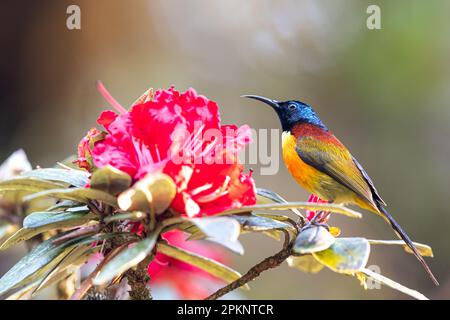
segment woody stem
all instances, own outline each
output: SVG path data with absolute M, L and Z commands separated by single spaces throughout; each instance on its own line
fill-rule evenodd
M 283 263 L 291 254 L 291 250 L 290 246 L 286 246 L 281 251 L 276 254 L 265 259 L 256 265 L 251 268 L 245 275 L 224 287 L 220 289 L 205 299 L 206 300 L 215 300 L 232 291 L 244 285 L 258 277 L 261 273 L 269 269 L 275 268 Z

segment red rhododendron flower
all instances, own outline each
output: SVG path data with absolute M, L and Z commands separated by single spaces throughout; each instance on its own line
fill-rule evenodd
M 221 212 L 227 209 L 254 204 L 256 200 L 254 182 L 250 175 L 243 173 L 243 165 L 239 163 L 237 155 L 251 140 L 251 132 L 248 126 L 221 125 L 217 103 L 197 94 L 193 88 L 181 93 L 172 87 L 167 90 L 157 90 L 154 94 L 150 91 L 137 100 L 129 112 L 124 109 L 101 87 L 105 96 L 120 114 L 110 111 L 103 112 L 97 122 L 107 130 L 106 138 L 95 143 L 93 147 L 84 144 L 79 156 L 78 163 L 82 163 L 84 154 L 88 151 L 92 157 L 93 163 L 97 168 L 110 165 L 129 174 L 135 182 L 151 172 L 162 172 L 172 177 L 177 187 L 177 194 L 170 207 L 191 217 L 202 214 L 209 215 Z
M 328 220 L 330 216 L 328 211 L 321 211 L 318 216 L 317 218 L 317 222 L 326 223 Z M 317 195 L 311 194 L 308 200 L 308 202 L 315 203 L 328 203 L 328 201 L 320 199 Z M 314 218 L 317 212 L 316 211 L 306 210 L 307 218 L 310 221 Z
M 147 270 L 150 277 L 150 286 L 169 286 L 176 291 L 179 299 L 203 299 L 224 284 L 222 281 L 212 276 L 208 273 L 196 267 L 157 252 L 155 258 L 149 265 Z M 224 251 L 217 245 L 195 241 L 186 241 L 188 235 L 178 230 L 173 230 L 163 234 L 163 238 L 172 245 L 176 246 L 222 263 L 228 263 Z

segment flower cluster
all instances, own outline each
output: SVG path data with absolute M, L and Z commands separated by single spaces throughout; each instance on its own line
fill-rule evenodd
M 140 181 L 149 174 L 163 173 L 171 177 L 176 186 L 176 194 L 170 206 L 175 212 L 191 217 L 216 214 L 226 210 L 256 203 L 256 193 L 252 176 L 243 172 L 243 166 L 238 159 L 238 154 L 251 140 L 251 132 L 249 126 L 221 125 L 217 103 L 197 94 L 193 88 L 182 94 L 172 87 L 167 90 L 148 91 L 135 102 L 129 112 L 121 107 L 101 85 L 100 90 L 118 113 L 109 110 L 102 113 L 97 121 L 106 131 L 101 132 L 93 127 L 79 143 L 77 165 L 91 173 L 100 168 L 111 166 L 129 175 L 133 184 Z M 197 299 L 206 297 L 212 287 L 218 286 L 222 283 L 202 270 L 156 251 L 154 260 L 147 267 L 153 286 L 170 286 L 181 299 Z M 220 262 L 224 262 L 224 253 L 210 244 L 186 241 L 186 234 L 178 229 L 163 233 L 162 238 L 171 244 Z M 130 223 L 132 232 L 141 235 L 144 230 L 143 223 Z
M 176 211 L 190 217 L 215 214 L 231 208 L 254 204 L 256 200 L 254 182 L 250 175 L 243 172 L 243 166 L 239 161 L 237 155 L 251 140 L 251 132 L 248 126 L 221 125 L 217 103 L 197 94 L 193 88 L 181 93 L 172 87 L 166 90 L 157 90 L 154 94 L 150 91 L 136 101 L 129 112 L 120 107 L 119 114 L 112 111 L 103 111 L 97 122 L 105 128 L 106 134 L 92 128 L 79 144 L 77 164 L 91 172 L 96 169 L 109 165 L 130 175 L 135 183 L 149 173 L 162 172 L 170 176 L 177 186 L 177 193 L 170 207 Z

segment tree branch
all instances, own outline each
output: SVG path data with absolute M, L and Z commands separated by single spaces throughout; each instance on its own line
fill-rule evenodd
M 215 300 L 228 293 L 242 286 L 258 277 L 262 272 L 280 265 L 291 255 L 291 246 L 285 246 L 281 251 L 276 254 L 265 259 L 250 269 L 245 275 L 224 287 L 220 289 L 205 299 L 206 300 Z

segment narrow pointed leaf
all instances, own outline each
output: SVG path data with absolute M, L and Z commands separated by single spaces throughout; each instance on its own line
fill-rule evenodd
M 168 244 L 159 242 L 157 245 L 157 250 L 162 253 L 166 255 L 184 262 L 197 267 L 222 280 L 228 283 L 230 283 L 240 278 L 242 276 L 238 272 L 218 262 L 213 260 L 196 254 Z M 248 286 L 245 287 L 248 289 Z
M 64 187 L 62 184 L 50 181 L 43 180 L 35 178 L 27 177 L 19 177 L 8 180 L 2 181 L 0 183 L 0 193 L 11 191 L 13 192 L 26 191 L 24 192 L 34 193 L 52 189 Z
M 44 217 L 33 217 L 33 214 L 29 216 L 24 220 L 24 224 L 31 226 L 22 228 L 17 231 L 3 242 L 0 246 L 0 251 L 5 250 L 21 242 L 32 238 L 37 235 L 51 230 L 65 228 L 69 228 L 83 225 L 97 217 L 92 214 L 80 214 L 68 212 L 60 213 L 61 216 L 55 217 L 45 214 Z M 48 221 L 44 218 L 50 219 Z M 37 227 L 30 227 L 34 225 Z
M 409 253 L 413 253 L 411 249 L 407 246 L 403 240 L 368 240 L 370 244 L 392 245 L 399 245 L 403 246 L 404 250 Z M 425 257 L 433 257 L 433 252 L 431 247 L 427 245 L 415 242 L 413 242 L 417 249 L 420 254 L 421 255 Z
M 1 243 L 0 247 L 0 251 L 8 249 L 13 246 L 21 242 L 29 239 L 40 233 L 47 231 L 49 229 L 45 228 L 31 229 L 22 228 L 18 230 L 3 242 Z
M 70 300 L 81 300 L 87 293 L 93 285 L 93 280 L 99 273 L 108 262 L 118 254 L 127 248 L 128 244 L 126 243 L 112 249 L 110 252 L 106 254 L 93 271 L 85 278 L 81 284 L 70 298 Z
M 46 210 L 49 211 L 62 211 L 69 208 L 74 207 L 78 207 L 82 205 L 83 204 L 76 201 L 68 200 L 62 200 L 60 201 L 54 205 L 53 205 Z
M 289 229 L 293 229 L 293 226 L 291 224 L 272 219 L 268 217 L 250 214 L 243 215 L 233 215 L 229 217 L 238 221 L 241 225 L 244 230 L 255 231 L 263 231 L 276 230 Z
M 84 224 L 91 220 L 96 218 L 96 215 L 92 213 L 88 215 L 89 210 L 72 211 L 56 212 L 36 212 L 29 215 L 24 219 L 23 224 L 24 228 L 30 229 L 33 228 L 37 228 L 48 225 L 53 224 L 52 228 L 60 228 L 68 226 L 80 225 Z
M 24 299 L 28 300 L 32 298 L 32 294 L 36 288 L 43 279 L 37 279 L 30 283 L 27 282 L 26 284 L 14 290 L 15 292 L 6 298 L 5 300 L 17 300 Z M 51 277 L 41 288 L 42 289 L 51 285 L 57 283 L 70 275 L 67 269 Z
M 54 168 L 47 168 L 43 169 L 38 169 L 26 172 L 21 175 L 27 177 L 32 177 L 44 180 L 48 180 L 53 181 L 65 183 L 72 185 L 76 187 L 84 187 L 88 183 L 89 179 L 89 175 L 87 172 L 79 170 L 73 170 Z
M 96 234 L 101 230 L 102 226 L 99 224 L 91 224 L 93 225 L 82 226 L 79 228 L 65 232 L 62 236 L 58 237 L 54 242 L 56 244 L 60 244 L 64 242 L 78 238 L 90 236 L 92 236 Z
M 419 292 L 415 290 L 406 287 L 384 276 L 369 269 L 364 268 L 360 271 L 367 276 L 370 277 L 375 280 L 394 289 L 412 297 L 419 300 L 429 300 L 428 298 Z
M 289 223 L 287 222 L 291 221 L 293 220 L 289 217 L 284 215 L 265 213 L 254 213 L 254 215 L 262 217 L 267 218 L 274 220 Z
M 45 241 L 33 249 L 29 254 L 24 257 L 4 275 L 0 280 L 0 295 L 13 288 L 22 284 L 25 280 L 32 281 L 31 276 L 35 274 L 40 270 L 47 266 L 51 267 L 59 262 L 63 258 L 62 254 L 66 248 L 64 246 L 56 247 L 52 244 L 52 239 Z
M 56 263 L 52 262 L 50 267 L 46 268 L 49 271 L 45 271 L 45 273 L 41 279 L 39 279 L 39 281 L 37 285 L 33 290 L 32 292 L 32 296 L 39 290 L 44 287 L 46 282 L 47 282 L 62 263 L 69 257 L 70 257 L 76 248 L 75 247 L 71 247 L 70 249 L 64 250 L 59 259 L 58 258 Z
M 38 291 L 46 287 L 51 281 L 55 277 L 66 269 L 70 267 L 74 267 L 82 263 L 86 262 L 89 256 L 94 252 L 98 251 L 100 249 L 97 247 L 93 247 L 92 248 L 90 244 L 74 247 L 73 246 L 60 262 L 49 271 L 47 273 L 41 280 L 40 278 L 38 285 L 33 289 L 33 294 Z
M 257 204 L 266 204 L 271 202 L 280 203 L 286 203 L 289 201 L 287 201 L 279 195 L 276 193 L 270 190 L 261 188 L 256 188 L 257 198 Z M 295 208 L 289 209 L 298 216 L 304 218 L 300 211 Z
M 301 209 L 305 209 L 317 211 L 328 211 L 337 213 L 345 215 L 349 217 L 356 218 L 361 218 L 362 214 L 351 209 L 345 207 L 341 205 L 324 203 L 297 202 L 289 202 L 287 203 L 263 204 L 249 206 L 245 206 L 240 208 L 234 209 L 229 210 L 222 213 L 221 215 L 227 215 L 241 213 L 245 213 L 254 211 L 275 210 L 287 210 L 296 208 Z
M 50 270 L 56 266 L 65 257 L 67 252 L 71 251 L 74 247 L 88 244 L 110 238 L 118 235 L 110 232 L 110 234 L 101 234 L 89 237 L 79 239 L 75 239 L 61 244 L 55 244 L 54 241 L 60 236 L 58 235 L 53 237 L 41 243 L 32 250 L 9 270 L 0 280 L 0 295 L 1 295 L 8 291 L 25 283 L 30 283 L 42 277 Z
M 45 197 L 49 197 L 59 199 L 71 200 L 86 203 L 91 200 L 96 200 L 101 201 L 109 205 L 117 207 L 117 202 L 115 197 L 103 191 L 89 188 L 69 188 L 65 189 L 53 189 L 39 192 L 25 197 L 24 200 L 27 201 L 31 201 L 31 200 Z
M 139 221 L 144 219 L 148 216 L 144 213 L 139 211 L 134 211 L 136 212 L 126 213 L 120 213 L 108 216 L 104 218 L 104 222 L 107 223 L 115 221 L 125 220 L 134 221 Z
M 154 247 L 157 239 L 159 235 L 158 231 L 154 232 L 145 239 L 137 243 L 131 247 L 125 249 L 107 263 L 106 264 L 92 282 L 96 285 L 101 285 L 106 284 L 112 280 L 112 279 L 138 264 L 143 260 L 150 254 Z

